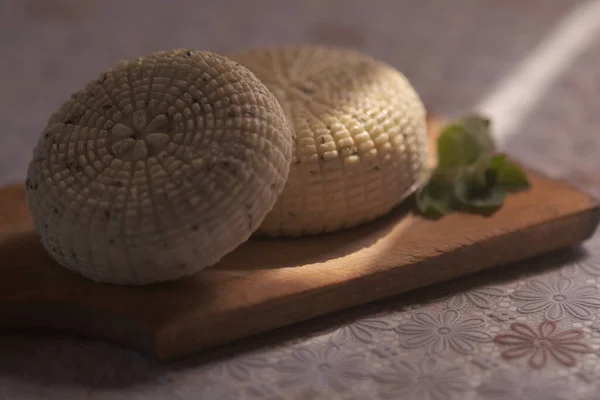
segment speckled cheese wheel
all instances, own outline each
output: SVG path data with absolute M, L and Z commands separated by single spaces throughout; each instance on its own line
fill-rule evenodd
M 72 95 L 50 119 L 35 149 L 27 174 L 27 195 L 30 212 L 43 246 L 59 264 L 92 280 L 120 284 L 136 285 L 177 279 L 212 265 L 249 238 L 272 207 L 283 188 L 289 171 L 293 146 L 290 127 L 278 102 L 260 81 L 247 69 L 222 56 L 211 53 L 181 49 L 156 53 L 118 64 Z
M 428 154 L 426 112 L 420 97 L 405 76 L 397 70 L 366 55 L 350 50 L 317 46 L 284 46 L 284 47 L 251 49 L 227 55 L 252 70 L 274 94 L 282 106 L 294 131 L 295 148 L 287 184 L 276 204 L 255 234 L 274 236 L 295 236 L 335 231 L 359 225 L 387 213 L 410 195 L 420 184 Z

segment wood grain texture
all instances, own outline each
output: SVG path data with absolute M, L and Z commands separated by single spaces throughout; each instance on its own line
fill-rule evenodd
M 528 172 L 534 186 L 529 190 L 509 197 L 504 207 L 492 217 L 455 214 L 437 221 L 425 220 L 409 213 L 406 205 L 370 224 L 335 234 L 288 240 L 252 239 L 227 256 L 216 266 L 179 281 L 142 287 L 128 287 L 94 283 L 78 276 L 55 264 L 44 251 L 33 231 L 26 206 L 23 185 L 14 185 L 0 189 L 0 327 L 12 329 L 47 328 L 105 339 L 137 348 L 161 358 L 175 357 L 339 310 L 548 252 L 580 243 L 591 235 L 599 222 L 600 209 L 595 199 L 564 182 L 551 179 L 533 171 Z M 431 123 L 433 139 L 440 123 Z

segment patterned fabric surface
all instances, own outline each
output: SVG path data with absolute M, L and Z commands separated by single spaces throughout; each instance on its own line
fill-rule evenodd
M 197 400 L 274 399 L 543 400 L 600 400 L 600 232 L 580 248 L 562 251 L 314 320 L 177 361 L 161 363 L 133 351 L 95 340 L 58 335 L 4 334 L 0 336 L 0 400 L 57 399 L 158 399 Z M 432 12 L 431 19 L 463 39 L 448 40 L 448 48 L 422 50 L 422 54 L 443 54 L 425 70 L 406 56 L 390 56 L 398 66 L 405 65 L 431 105 L 454 112 L 474 103 L 506 66 L 515 62 L 545 34 L 548 25 L 575 2 L 567 1 L 518 1 L 453 1 L 474 22 L 470 25 L 446 9 Z M 509 153 L 550 174 L 567 178 L 592 193 L 600 193 L 598 124 L 600 41 L 575 63 L 543 99 L 507 147 Z M 9 147 L 0 150 L 5 182 L 19 176 L 31 141 L 49 108 L 70 90 L 62 88 L 60 96 L 53 92 L 55 83 L 27 82 L 23 84 L 33 93 L 38 83 L 49 97 L 46 101 L 15 93 L 22 93 L 3 75 L 4 94 L 0 94 L 0 123 Z M 0 43 L 16 54 L 4 69 L 19 70 L 10 62 L 39 59 L 60 82 L 77 86 L 78 74 L 70 82 L 62 69 L 68 62 L 51 66 L 52 55 L 37 54 L 39 36 L 51 31 L 75 41 L 76 32 L 86 33 L 82 8 L 69 1 L 54 2 L 70 30 L 45 20 L 45 28 L 36 27 L 30 18 L 48 18 L 48 8 L 24 18 L 15 1 L 1 2 L 0 9 L 13 11 L 13 21 L 0 11 L 0 26 L 14 26 L 22 17 L 34 32 L 19 31 L 12 39 L 0 34 Z M 331 41 L 387 54 L 398 44 L 385 29 L 418 29 L 410 21 L 427 16 L 422 10 L 409 10 L 405 25 L 378 24 L 371 33 L 351 30 L 359 2 L 354 2 L 333 25 L 313 23 L 311 32 Z M 109 46 L 145 46 L 136 38 L 97 47 L 104 63 L 131 50 Z M 190 22 L 178 25 L 167 39 L 154 35 L 163 46 L 189 36 Z M 257 25 L 236 28 L 257 43 L 270 36 Z M 488 52 L 471 41 L 484 23 L 490 26 L 482 42 L 495 45 Z M 304 37 L 300 21 L 282 34 L 281 41 Z M 320 9 L 310 1 L 304 11 L 294 10 L 302 22 Z M 149 2 L 150 24 L 161 20 L 155 14 L 164 11 L 154 2 Z M 19 118 L 33 102 L 41 106 L 29 121 Z M 384 9 L 364 11 L 365 19 L 384 18 Z M 53 45 L 61 54 L 75 56 L 62 42 Z M 129 20 L 120 16 L 113 25 L 126 31 Z M 223 13 L 214 3 L 206 6 L 208 16 Z M 477 68 L 465 60 L 467 54 L 478 54 Z M 99 29 L 100 21 L 94 19 L 93 32 L 113 32 Z M 221 37 L 219 46 L 226 47 L 235 41 Z M 480 72 L 475 76 L 469 75 L 466 65 Z M 492 11 L 500 22 L 485 18 Z M 441 7 L 449 2 L 426 2 Z M 24 2 L 37 11 L 35 1 Z M 151 27 L 140 27 L 140 32 L 151 32 Z M 164 18 L 176 18 L 172 9 Z M 86 75 L 96 68 L 88 65 Z
M 168 363 L 158 363 L 135 352 L 118 348 L 103 342 L 66 337 L 36 338 L 20 335 L 1 337 L 0 345 L 2 349 L 0 399 L 126 399 L 312 399 L 484 399 L 563 400 L 600 398 L 600 363 L 600 235 L 596 235 L 579 249 L 561 252 L 494 271 L 412 293 L 347 312 L 251 339 L 238 345 Z

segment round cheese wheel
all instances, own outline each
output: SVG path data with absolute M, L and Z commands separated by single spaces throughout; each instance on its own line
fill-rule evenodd
M 426 112 L 419 95 L 404 75 L 392 67 L 361 53 L 345 49 L 304 45 L 249 49 L 227 55 L 250 69 L 271 91 L 282 106 L 293 129 L 295 147 L 287 184 L 274 207 L 255 234 L 273 236 L 296 236 L 329 232 L 360 225 L 387 213 L 414 192 L 421 183 L 428 155 Z
M 59 264 L 92 280 L 111 283 L 136 285 L 177 279 L 212 265 L 249 238 L 271 209 L 284 186 L 289 170 L 293 148 L 291 130 L 277 100 L 249 70 L 222 56 L 213 53 L 181 49 L 161 52 L 119 63 L 75 93 L 51 116 L 36 146 L 27 173 L 27 198 L 34 225 L 44 247 Z

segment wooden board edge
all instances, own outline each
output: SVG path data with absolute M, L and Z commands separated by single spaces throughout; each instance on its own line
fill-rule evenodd
M 188 354 L 272 331 L 277 329 L 336 312 L 443 282 L 449 279 L 440 277 L 431 281 L 431 276 L 435 274 L 436 265 L 450 265 L 468 256 L 473 247 L 467 246 L 415 265 L 411 266 L 415 271 L 415 276 L 429 276 L 427 285 L 417 281 L 409 285 L 399 285 L 397 281 L 404 278 L 407 270 L 399 271 L 389 270 L 384 273 L 368 275 L 343 283 L 320 288 L 260 305 L 257 312 L 262 313 L 280 313 L 279 317 L 270 320 L 279 322 L 266 325 L 263 319 L 259 325 L 252 325 L 254 321 L 245 319 L 245 310 L 223 315 L 221 319 L 229 328 L 219 331 L 230 332 L 230 336 L 222 337 L 217 341 L 182 342 L 177 339 L 181 337 L 194 337 L 190 332 L 183 334 L 174 331 L 172 326 L 163 326 L 156 334 L 154 347 L 141 349 L 160 360 L 167 360 L 179 358 Z M 590 205 L 588 209 L 571 214 L 558 219 L 532 226 L 527 231 L 527 237 L 534 239 L 543 235 L 551 240 L 536 241 L 537 245 L 533 246 L 526 240 L 509 255 L 503 254 L 502 261 L 491 250 L 500 242 L 506 241 L 510 232 L 477 244 L 487 246 L 491 251 L 483 252 L 486 256 L 475 263 L 472 269 L 455 274 L 453 280 L 504 265 L 533 258 L 551 251 L 568 248 L 579 244 L 591 237 L 600 223 L 600 204 L 590 196 Z M 244 337 L 236 337 L 236 323 L 243 323 Z M 290 305 L 299 302 L 307 305 L 299 312 Z M 569 230 L 570 236 L 560 235 L 565 230 Z M 285 312 L 292 309 L 297 311 L 293 315 Z M 351 295 L 359 291 L 362 293 L 360 297 Z M 344 298 L 343 302 L 338 300 Z

